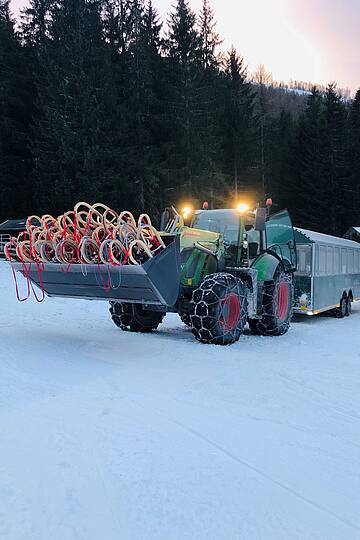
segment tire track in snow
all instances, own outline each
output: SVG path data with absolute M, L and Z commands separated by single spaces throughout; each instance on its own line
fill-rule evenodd
M 293 489 L 293 488 L 278 480 L 251 463 L 237 456 L 218 443 L 189 426 L 175 419 L 170 417 L 162 411 L 158 409 L 152 409 L 156 414 L 189 433 L 220 452 L 231 460 L 253 472 L 295 497 L 301 501 L 326 514 L 331 516 L 340 522 L 353 530 L 360 531 L 360 526 L 341 516 L 319 503 Z M 142 404 L 131 399 L 132 403 L 142 409 L 147 411 L 146 407 L 142 405 Z
M 338 406 L 334 406 L 329 403 L 329 396 L 303 383 L 281 373 L 277 374 L 287 382 L 304 390 L 311 394 L 315 395 L 320 397 L 322 401 L 326 403 L 326 405 L 329 409 L 337 414 L 354 419 L 355 420 L 360 420 L 360 415 L 351 411 L 346 408 L 343 408 Z

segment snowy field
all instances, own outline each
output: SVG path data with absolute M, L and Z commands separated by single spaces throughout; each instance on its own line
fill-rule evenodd
M 32 300 L 22 305 L 16 301 L 10 268 L 0 261 L 0 540 L 360 540 L 360 307 L 355 308 L 351 319 L 315 318 L 295 321 L 288 335 L 281 338 L 261 338 L 246 333 L 239 343 L 226 349 L 198 344 L 176 315 L 168 316 L 158 332 L 147 336 L 122 333 L 110 320 L 107 303 L 47 299 L 41 306 Z

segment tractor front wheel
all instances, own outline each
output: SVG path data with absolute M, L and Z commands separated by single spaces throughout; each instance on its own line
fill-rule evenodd
M 179 313 L 179 316 L 181 320 L 187 327 L 191 327 L 191 319 L 189 314 L 187 313 Z
M 240 337 L 246 324 L 247 314 L 247 294 L 246 287 L 242 281 L 230 274 L 222 273 L 218 273 L 206 277 L 198 288 L 193 293 L 190 318 L 192 332 L 199 341 L 205 343 L 219 345 L 229 345 L 237 341 Z
M 249 320 L 249 326 L 252 332 L 258 335 L 268 336 L 279 336 L 285 334 L 289 329 L 292 315 L 293 301 L 293 283 L 292 276 L 279 270 L 275 275 L 273 281 L 265 283 L 263 293 L 263 297 L 262 314 L 260 319 L 255 319 Z
M 116 302 L 110 302 L 110 311 L 112 319 L 115 325 L 124 331 L 144 333 L 154 331 L 161 323 L 165 317 L 165 313 L 152 311 L 144 309 L 141 304 L 124 303 Z

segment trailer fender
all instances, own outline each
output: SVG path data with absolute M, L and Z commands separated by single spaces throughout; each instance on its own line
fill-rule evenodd
M 279 265 L 282 265 L 281 261 L 273 255 L 268 253 L 264 253 L 258 258 L 257 258 L 252 266 L 252 268 L 256 269 L 258 273 L 258 281 L 264 282 L 272 280 Z

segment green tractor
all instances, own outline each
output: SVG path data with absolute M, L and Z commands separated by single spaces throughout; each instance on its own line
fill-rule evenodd
M 12 266 L 44 291 L 48 296 L 106 301 L 110 303 L 110 310 L 113 322 L 123 330 L 133 332 L 148 332 L 157 328 L 167 312 L 177 312 L 198 340 L 204 343 L 223 345 L 231 344 L 238 340 L 247 323 L 254 334 L 276 336 L 287 332 L 292 314 L 293 300 L 293 275 L 296 268 L 296 250 L 293 227 L 287 210 L 269 216 L 269 206 L 250 211 L 245 204 L 236 209 L 187 211 L 184 218 L 174 209 L 165 211 L 162 218 L 161 236 L 165 248 L 152 258 L 146 259 L 140 264 L 120 266 L 89 264 L 85 269 L 77 263 L 59 271 L 59 264 L 44 262 L 40 272 L 36 265 L 16 263 Z
M 123 330 L 134 332 L 148 332 L 157 328 L 167 312 L 177 312 L 199 341 L 210 344 L 227 345 L 236 342 L 242 334 L 247 323 L 253 333 L 259 335 L 280 336 L 288 331 L 292 314 L 293 300 L 293 275 L 296 269 L 296 248 L 292 223 L 288 212 L 284 210 L 269 216 L 269 206 L 251 211 L 246 205 L 240 205 L 235 209 L 213 210 L 199 210 L 191 214 L 189 209 L 185 209 L 184 218 L 174 209 L 165 210 L 162 221 L 162 238 L 167 239 L 169 247 L 163 252 L 164 259 L 160 260 L 161 255 L 157 256 L 149 267 L 144 266 L 144 272 L 149 279 L 148 288 L 153 287 L 157 296 L 157 301 L 145 298 L 145 292 L 136 294 L 133 301 L 116 300 L 111 302 L 110 310 L 114 323 Z M 153 268 L 158 258 L 157 269 Z

